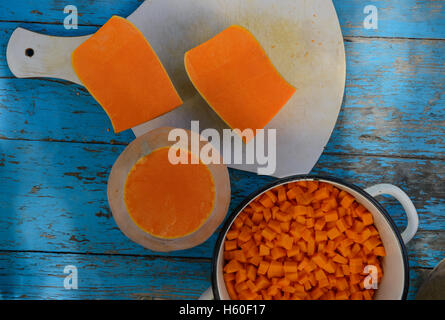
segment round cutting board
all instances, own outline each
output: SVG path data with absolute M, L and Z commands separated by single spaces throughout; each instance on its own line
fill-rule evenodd
M 226 126 L 199 95 L 193 87 L 186 74 L 183 61 L 183 53 L 205 41 L 232 24 L 238 24 L 248 29 L 259 41 L 278 70 L 297 90 L 293 97 L 265 128 L 276 128 L 276 170 L 273 175 L 278 177 L 308 173 L 316 163 L 329 139 L 335 125 L 342 102 L 345 82 L 345 56 L 343 39 L 334 6 L 330 0 L 282 0 L 278 1 L 264 0 L 247 1 L 229 0 L 154 0 L 146 4 L 147 8 L 140 16 L 136 13 L 132 16 L 133 21 L 144 33 L 163 62 L 184 102 L 183 106 L 163 116 L 135 128 L 134 131 L 137 136 L 153 128 L 165 125 L 190 129 L 190 120 L 200 120 L 200 129 L 215 128 L 221 132 Z M 238 164 L 229 164 L 229 167 L 257 172 L 259 164 L 254 165 Z
M 136 137 L 158 127 L 166 126 L 191 129 L 191 120 L 199 120 L 199 131 L 214 127 L 220 134 L 221 144 L 211 141 L 224 154 L 222 143 L 223 131 L 227 126 L 213 111 L 196 91 L 186 74 L 184 63 L 184 53 L 209 39 L 232 24 L 238 24 L 248 29 L 259 41 L 278 70 L 297 90 L 295 94 L 266 127 L 266 129 L 276 129 L 276 143 L 272 144 L 277 149 L 265 147 L 269 153 L 269 164 L 276 168 L 272 175 L 278 177 L 308 173 L 316 163 L 329 139 L 336 122 L 342 101 L 345 82 L 345 56 L 343 40 L 336 12 L 331 0 L 251 0 L 247 1 L 231 0 L 147 0 L 133 13 L 128 17 L 144 34 L 163 63 L 184 102 L 182 106 L 158 118 L 133 128 Z M 7 52 L 8 63 L 12 72 L 19 77 L 51 76 L 79 83 L 69 61 L 72 51 L 89 36 L 68 38 L 44 36 L 19 28 L 11 37 Z M 229 167 L 255 172 L 263 165 L 255 160 L 254 164 L 238 164 L 228 163 Z M 25 49 L 31 46 L 39 47 L 33 60 L 23 56 Z M 255 145 L 257 138 L 248 143 Z M 246 145 L 242 153 L 245 160 Z

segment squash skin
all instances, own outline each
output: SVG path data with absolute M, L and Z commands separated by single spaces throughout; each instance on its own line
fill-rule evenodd
M 216 113 L 233 129 L 252 129 L 255 135 L 257 129 L 263 129 L 281 109 L 297 90 L 285 80 L 276 69 L 255 37 L 246 29 L 237 25 L 233 25 L 206 42 L 186 52 L 184 59 L 186 71 L 194 86 Z
M 74 50 L 71 57 L 74 71 L 82 83 L 103 108 L 111 120 L 115 133 L 121 132 L 165 114 L 183 103 L 158 57 L 142 33 L 128 20 L 114 15 L 92 36 Z

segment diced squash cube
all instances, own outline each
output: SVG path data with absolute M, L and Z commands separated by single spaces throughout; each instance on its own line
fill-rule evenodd
M 231 260 L 225 265 L 224 270 L 227 273 L 233 273 L 238 271 L 244 268 L 243 267 L 237 260 Z
M 341 235 L 340 231 L 335 227 L 331 228 L 331 229 L 327 231 L 327 236 L 332 240 L 336 238 Z
M 271 261 L 269 268 L 267 272 L 267 276 L 269 279 L 275 277 L 281 277 L 283 274 L 283 267 L 282 262 L 281 262 L 274 260 L 275 261 Z
M 272 259 L 276 260 L 285 256 L 286 256 L 286 252 L 283 248 L 279 247 L 275 247 L 271 249 L 271 255 Z
M 382 257 L 386 256 L 386 252 L 383 246 L 378 246 L 373 249 L 373 253 L 377 256 L 382 256 Z

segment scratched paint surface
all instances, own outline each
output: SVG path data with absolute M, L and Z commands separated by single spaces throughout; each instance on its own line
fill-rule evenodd
M 40 299 L 44 297 L 48 299 L 76 299 L 80 296 L 85 299 L 195 299 L 210 286 L 209 270 L 211 266 L 209 260 L 137 256 L 121 256 L 73 254 L 13 252 L 15 253 L 0 253 L 0 265 L 10 267 L 14 275 L 0 273 L 0 282 L 6 287 L 2 292 L 3 297 L 19 299 Z M 77 266 L 79 273 L 77 290 L 65 290 L 64 285 L 64 277 L 67 275 L 60 271 L 67 265 L 73 265 Z M 415 285 L 427 275 L 427 269 L 419 268 L 413 268 L 410 274 L 410 282 Z M 33 277 L 40 279 L 41 283 L 36 287 L 30 280 L 29 269 L 33 269 Z M 115 279 L 119 279 L 118 284 Z M 411 293 L 410 298 L 414 298 Z
M 210 283 L 210 263 L 217 232 L 205 243 L 193 249 L 163 254 L 144 249 L 128 240 L 117 228 L 109 211 L 106 198 L 106 183 L 111 166 L 122 150 L 134 138 L 130 131 L 115 136 L 104 112 L 82 87 L 61 81 L 49 79 L 14 79 L 8 69 L 5 58 L 6 45 L 12 31 L 18 26 L 53 35 L 81 35 L 93 32 L 113 14 L 128 16 L 141 2 L 136 0 L 70 1 L 79 9 L 79 30 L 67 31 L 62 27 L 64 2 L 58 1 L 39 1 L 23 0 L 12 3 L 0 2 L 0 297 L 29 299 L 42 298 L 56 299 L 107 298 L 117 299 L 196 298 Z M 445 255 L 445 145 L 444 141 L 445 115 L 445 52 L 444 1 L 373 1 L 379 9 L 379 30 L 362 29 L 364 1 L 352 0 L 340 1 L 334 0 L 345 39 L 347 62 L 347 77 L 344 103 L 334 132 L 323 154 L 312 173 L 339 177 L 363 187 L 384 182 L 400 186 L 409 194 L 418 210 L 420 218 L 419 232 L 408 246 L 411 274 L 409 297 L 413 298 L 423 278 Z M 231 211 L 252 191 L 274 179 L 230 169 L 232 192 Z M 401 230 L 407 225 L 401 205 L 387 197 L 378 197 Z M 65 290 L 63 285 L 65 265 L 76 265 L 80 273 L 78 290 Z
M 338 15 L 344 36 L 396 37 L 415 38 L 436 38 L 443 39 L 445 23 L 443 18 L 445 7 L 444 1 L 418 0 L 376 0 L 372 1 L 356 0 L 333 0 Z M 63 8 L 67 3 L 59 0 L 40 1 L 37 9 L 34 0 L 21 0 L 14 2 L 13 7 L 9 1 L 1 1 L 0 6 L 0 21 L 7 21 L 39 22 L 46 23 L 59 24 L 64 20 Z M 137 8 L 142 1 L 138 0 L 97 0 L 93 1 L 83 0 L 70 0 L 69 4 L 76 5 L 80 14 L 79 24 L 83 26 L 99 26 L 103 24 L 113 15 L 128 16 Z M 379 8 L 379 25 L 377 30 L 367 30 L 363 28 L 364 10 L 365 6 L 371 4 Z

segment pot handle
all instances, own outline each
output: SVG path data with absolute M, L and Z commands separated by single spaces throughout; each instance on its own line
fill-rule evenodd
M 198 300 L 214 300 L 214 296 L 213 294 L 212 287 L 209 287 L 207 290 L 202 293 Z
M 413 204 L 411 200 L 405 192 L 398 187 L 390 184 L 378 184 L 365 189 L 365 191 L 373 197 L 384 194 L 390 195 L 400 202 L 405 211 L 407 218 L 407 226 L 401 235 L 404 242 L 406 244 L 413 238 L 417 231 L 419 222 L 418 215 L 416 209 Z

